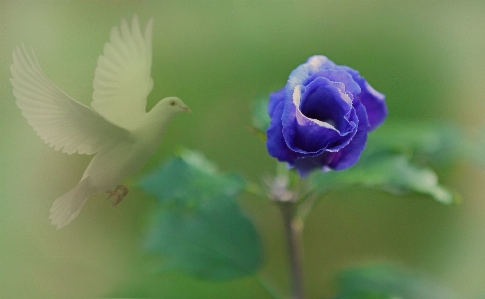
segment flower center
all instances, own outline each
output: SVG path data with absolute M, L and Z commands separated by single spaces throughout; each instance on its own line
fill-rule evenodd
M 342 122 L 344 119 L 346 112 L 344 108 L 348 105 L 341 98 L 341 94 L 338 89 L 331 85 L 327 85 L 325 86 L 321 86 L 306 96 L 306 98 L 302 101 L 300 109 L 303 115 L 309 118 L 328 123 L 329 124 L 338 130 L 341 130 Z

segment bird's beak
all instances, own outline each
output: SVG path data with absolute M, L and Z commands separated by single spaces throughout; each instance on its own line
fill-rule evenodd
M 188 106 L 185 106 L 180 108 L 185 112 L 192 113 L 192 112 Z

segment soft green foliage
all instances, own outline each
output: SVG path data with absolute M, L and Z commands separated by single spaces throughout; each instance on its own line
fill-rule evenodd
M 237 203 L 233 198 L 245 188 L 245 182 L 241 177 L 234 175 L 224 175 L 219 173 L 216 168 L 201 155 L 190 151 L 183 151 L 181 155 L 172 159 L 162 166 L 153 174 L 142 180 L 141 187 L 156 198 L 159 208 L 154 212 L 153 221 L 146 242 L 146 251 L 155 257 L 155 264 L 158 270 L 162 271 L 176 269 L 202 279 L 215 280 L 226 280 L 253 274 L 259 267 L 262 261 L 261 244 L 255 228 L 248 218 L 242 214 Z
M 252 118 L 252 125 L 256 128 L 264 132 L 265 132 L 268 127 L 269 127 L 271 119 L 270 118 L 267 111 L 268 100 L 266 97 L 262 97 L 253 101 L 253 105 L 252 109 L 253 113 Z
M 268 99 L 264 97 L 261 97 L 253 101 L 252 110 L 252 117 L 251 122 L 252 126 L 250 126 L 251 131 L 261 139 L 261 140 L 266 141 L 266 129 L 269 127 L 271 119 L 270 118 L 267 111 Z
M 146 192 L 156 197 L 159 202 L 164 205 L 171 204 L 187 206 L 198 206 L 207 201 L 217 197 L 226 197 L 231 198 L 237 195 L 244 189 L 245 183 L 241 177 L 236 175 L 225 175 L 219 174 L 215 166 L 207 160 L 200 153 L 186 150 L 184 150 L 176 157 L 168 161 L 154 173 L 142 180 L 141 185 Z
M 383 265 L 376 265 L 349 269 L 343 272 L 339 277 L 340 296 L 335 297 L 335 299 L 424 299 L 453 299 L 457 297 L 445 288 L 434 283 L 424 278 L 397 270 L 389 266 Z
M 459 201 L 452 192 L 439 184 L 436 173 L 431 169 L 427 167 L 420 167 L 413 164 L 402 154 L 385 152 L 363 157 L 361 161 L 353 167 L 345 171 L 337 172 L 322 172 L 316 173 L 312 178 L 312 184 L 317 192 L 322 193 L 337 188 L 344 188 L 353 185 L 358 185 L 370 188 L 378 188 L 398 194 L 408 192 L 414 192 L 429 195 L 439 202 L 446 204 L 450 204 Z
M 396 121 L 395 121 L 387 121 L 384 125 L 380 127 L 374 132 L 370 134 L 367 147 L 367 151 L 380 150 L 384 148 L 405 154 L 413 158 L 416 163 L 425 164 L 430 162 L 434 166 L 445 166 L 459 158 L 470 158 L 470 151 L 473 147 L 471 142 L 465 138 L 463 131 L 460 128 L 449 123 L 437 122 Z

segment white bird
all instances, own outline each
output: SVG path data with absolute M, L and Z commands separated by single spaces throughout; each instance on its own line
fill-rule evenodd
M 64 153 L 95 154 L 78 184 L 68 192 L 55 200 L 50 210 L 50 220 L 58 229 L 68 224 L 75 218 L 90 195 L 96 192 L 110 192 L 109 198 L 115 197 L 114 206 L 129 192 L 126 187 L 119 185 L 122 180 L 141 169 L 155 153 L 161 144 L 165 132 L 170 121 L 175 114 L 183 111 L 190 112 L 189 108 L 177 97 L 162 98 L 151 111 L 146 112 L 147 97 L 153 86 L 151 75 L 153 17 L 149 20 L 142 34 L 136 14 L 131 23 L 131 28 L 126 20 L 122 19 L 120 28 L 112 27 L 110 35 L 110 41 L 105 44 L 103 54 L 98 59 L 93 84 L 94 88 L 93 99 L 90 107 L 77 102 L 57 87 L 43 72 L 33 51 L 31 57 L 23 45 L 23 52 L 17 47 L 13 54 L 13 63 L 10 69 L 13 77 L 11 81 L 17 105 L 28 122 L 42 139 L 56 150 L 62 149 Z

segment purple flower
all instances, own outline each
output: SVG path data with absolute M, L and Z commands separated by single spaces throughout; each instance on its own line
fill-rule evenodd
M 268 112 L 271 119 L 270 125 L 267 131 L 267 148 L 270 155 L 283 162 L 287 162 L 290 167 L 295 167 L 301 176 L 305 176 L 318 167 L 323 170 L 341 170 L 353 166 L 358 160 L 366 144 L 368 132 L 374 129 L 384 121 L 387 115 L 387 108 L 385 102 L 385 96 L 372 88 L 358 72 L 346 66 L 339 66 L 324 56 L 313 56 L 291 73 L 285 87 L 271 94 L 268 106 Z

